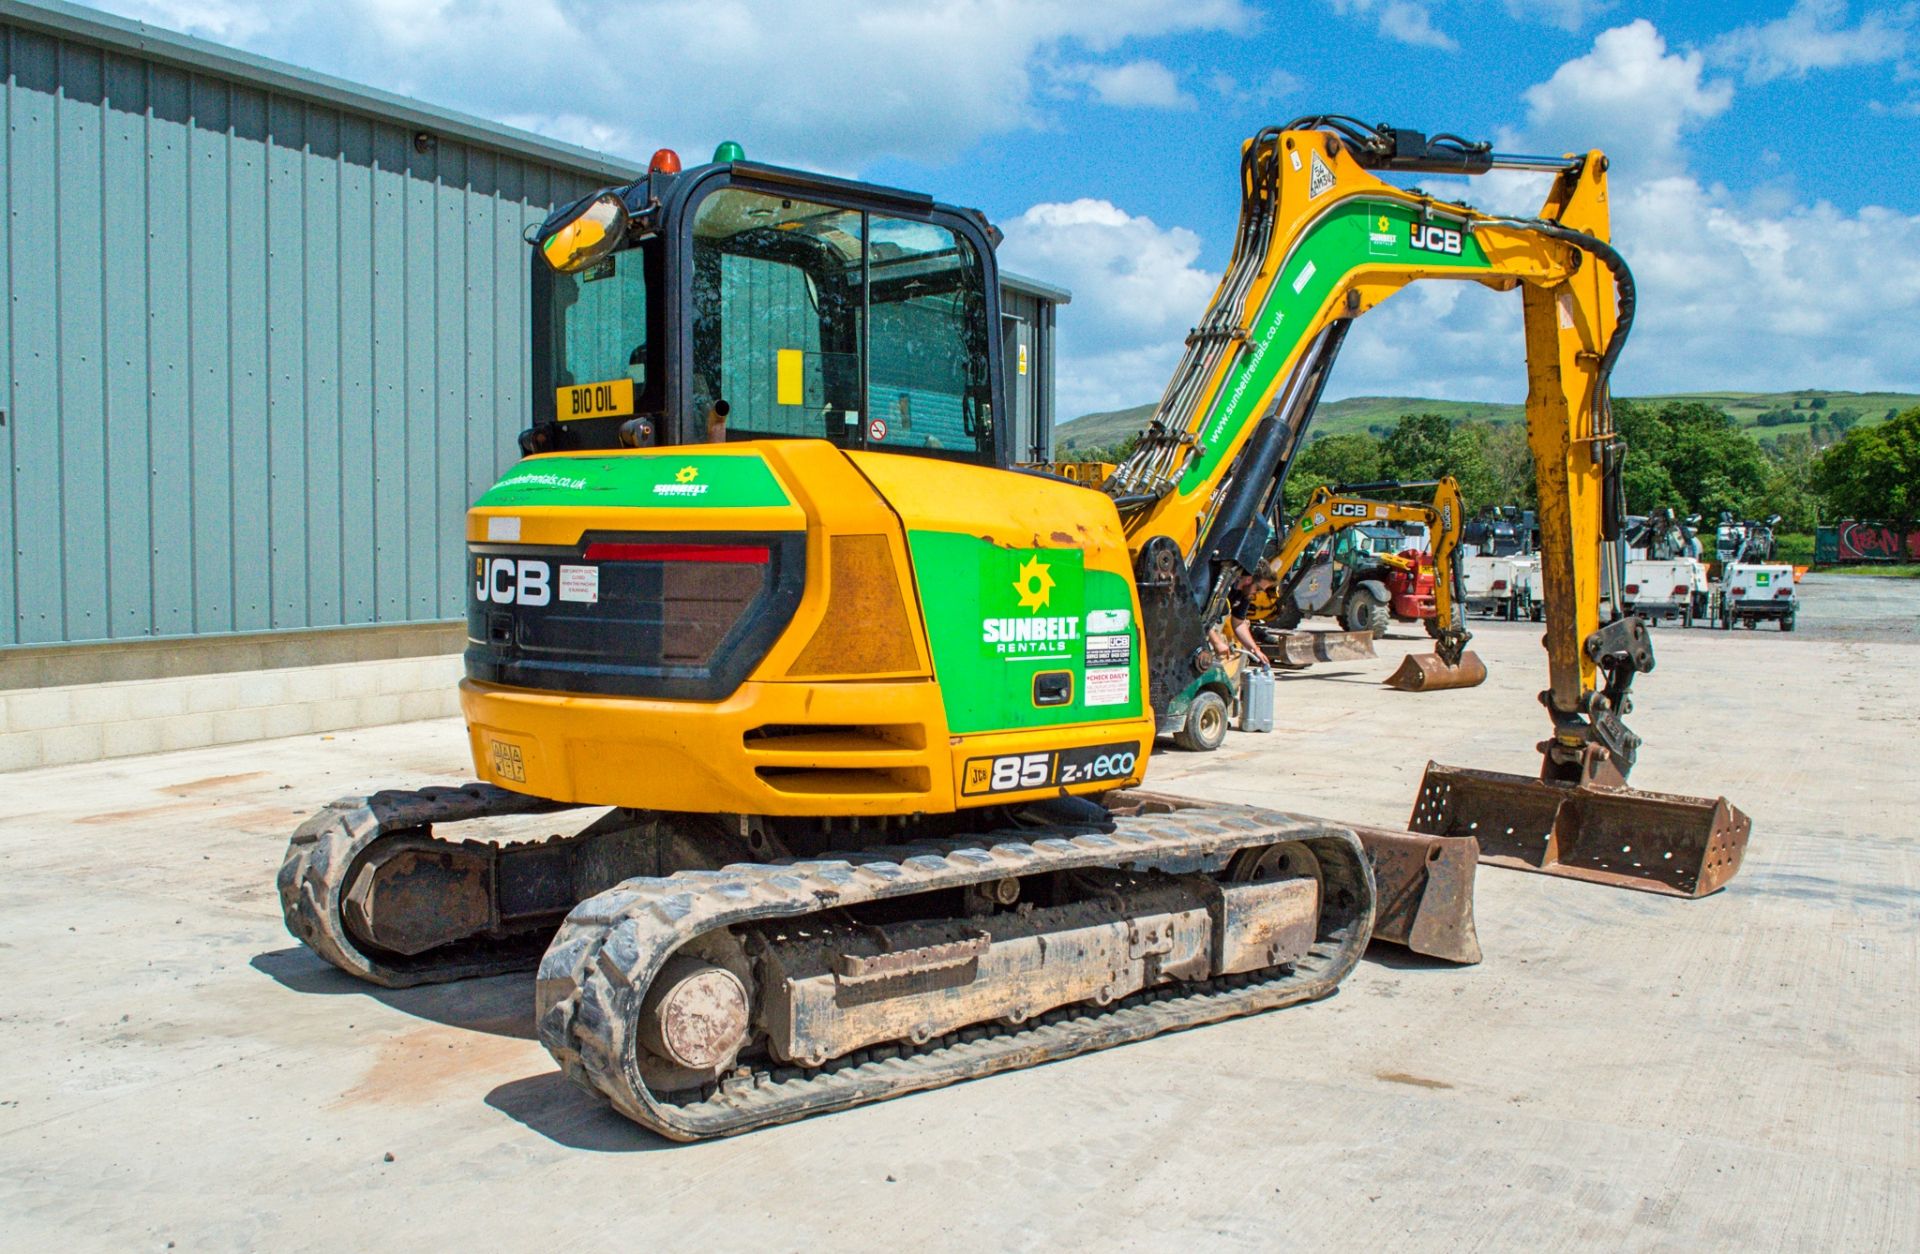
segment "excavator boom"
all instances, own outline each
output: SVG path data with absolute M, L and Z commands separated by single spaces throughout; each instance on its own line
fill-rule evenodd
M 1738 867 L 1746 819 L 1724 802 L 1677 810 L 1624 788 L 1641 742 L 1624 724 L 1633 679 L 1654 665 L 1645 624 L 1631 615 L 1601 620 L 1602 592 L 1621 605 L 1613 554 L 1622 519 L 1620 467 L 1626 451 L 1613 424 L 1608 380 L 1632 326 L 1635 292 L 1630 267 L 1608 241 L 1607 160 L 1599 151 L 1554 158 L 1502 156 L 1488 147 L 1334 117 L 1310 117 L 1256 134 L 1242 149 L 1242 214 L 1229 266 L 1132 455 L 1104 480 L 1140 562 L 1179 576 L 1142 581 L 1143 614 L 1169 628 L 1188 618 L 1190 634 L 1216 618 L 1232 580 L 1259 564 L 1271 537 L 1267 526 L 1350 323 L 1415 281 L 1466 280 L 1521 294 L 1527 353 L 1527 427 L 1538 492 L 1548 685 L 1541 698 L 1551 720 L 1538 780 L 1431 769 L 1415 827 L 1441 836 L 1527 829 L 1508 861 L 1567 874 L 1577 867 L 1623 882 L 1670 891 L 1675 861 L 1687 862 L 1689 885 L 1718 885 Z M 1504 167 L 1553 175 L 1542 209 L 1532 217 L 1494 215 L 1387 182 L 1381 173 L 1424 171 L 1475 174 Z M 1501 822 L 1508 813 L 1549 815 L 1547 827 Z M 1169 643 L 1155 666 L 1174 661 Z M 1607 820 L 1582 818 L 1604 808 Z

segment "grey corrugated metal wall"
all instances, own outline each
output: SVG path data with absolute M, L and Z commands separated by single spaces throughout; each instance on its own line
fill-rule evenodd
M 525 224 L 605 179 L 446 137 L 416 152 L 413 125 L 38 30 L 0 23 L 0 76 L 5 82 L 0 255 L 3 439 L 11 470 L 0 482 L 0 646 L 448 619 L 461 613 L 463 509 L 515 457 L 514 438 L 528 418 Z

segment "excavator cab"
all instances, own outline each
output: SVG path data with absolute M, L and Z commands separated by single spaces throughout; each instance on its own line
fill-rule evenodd
M 532 232 L 533 424 L 521 437 L 525 453 L 785 439 L 822 439 L 842 449 L 918 454 L 977 465 L 1004 466 L 1010 459 L 994 423 L 1002 368 L 990 334 L 999 321 L 990 228 L 978 212 L 942 205 L 923 195 L 731 159 L 683 171 L 674 157 L 627 187 L 601 191 L 560 209 Z

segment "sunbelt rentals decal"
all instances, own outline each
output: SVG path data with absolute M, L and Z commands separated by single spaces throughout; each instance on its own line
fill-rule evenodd
M 1082 611 L 1084 595 L 1084 566 L 1079 549 L 1052 550 L 1003 550 L 997 561 L 983 562 L 981 600 L 983 611 L 981 641 L 983 653 L 1000 657 L 1077 659 L 1082 636 Z

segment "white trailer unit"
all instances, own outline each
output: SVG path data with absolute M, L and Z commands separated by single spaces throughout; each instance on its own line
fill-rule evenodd
M 1722 584 L 1723 589 L 1720 627 L 1728 630 L 1738 621 L 1751 630 L 1762 620 L 1775 620 L 1782 631 L 1794 631 L 1797 614 L 1797 600 L 1793 568 L 1790 564 L 1766 562 L 1734 562 L 1724 569 Z

